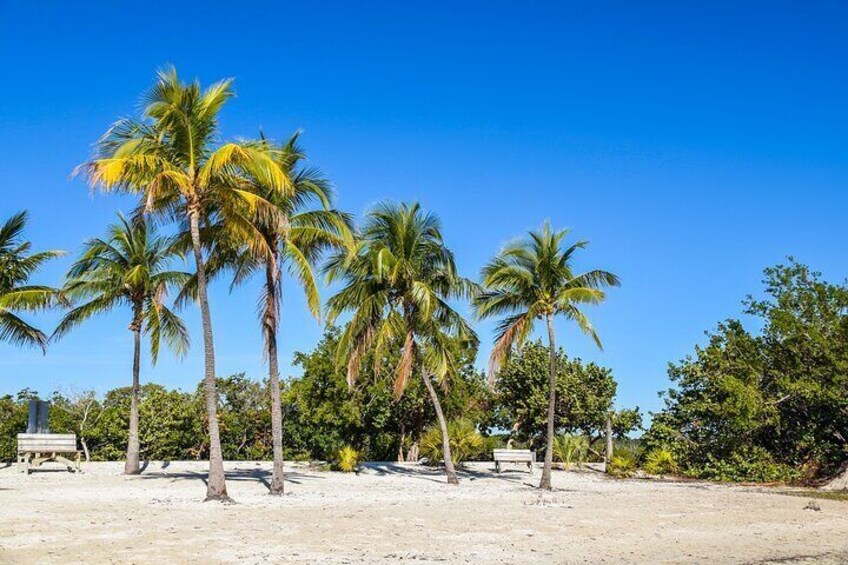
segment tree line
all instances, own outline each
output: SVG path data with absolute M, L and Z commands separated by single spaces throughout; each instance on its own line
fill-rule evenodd
M 282 380 L 281 398 L 285 459 L 334 462 L 344 447 L 353 447 L 362 459 L 382 461 L 416 461 L 422 459 L 441 464 L 441 441 L 432 403 L 423 381 L 412 381 L 401 399 L 394 400 L 394 374 L 390 367 L 350 388 L 345 375 L 334 363 L 341 331 L 331 327 L 312 351 L 295 353 L 295 364 L 302 374 Z M 507 361 L 495 388 L 488 386 L 486 375 L 474 367 L 474 351 L 464 354 L 450 386 L 442 391 L 441 403 L 449 424 L 464 432 L 451 434 L 451 443 L 474 443 L 476 448 L 452 455 L 456 465 L 466 460 L 491 459 L 491 451 L 511 440 L 513 446 L 544 450 L 547 406 L 547 348 L 539 341 L 527 343 Z M 193 391 L 170 390 L 156 383 L 141 384 L 138 399 L 140 456 L 142 460 L 206 459 L 209 452 L 208 436 L 203 432 L 204 398 L 202 383 Z M 51 396 L 50 427 L 52 432 L 77 434 L 87 458 L 94 460 L 124 460 L 128 443 L 132 387 L 121 387 L 97 396 L 93 391 L 56 392 Z M 272 457 L 270 394 L 268 380 L 253 380 L 242 373 L 216 379 L 223 456 L 228 460 L 260 460 Z M 601 435 L 613 405 L 617 386 L 610 371 L 597 365 L 567 358 L 561 350 L 558 354 L 556 425 L 557 434 L 590 435 L 601 459 Z M 36 393 L 26 388 L 15 395 L 0 396 L 0 460 L 12 460 L 15 453 L 15 434 L 27 425 L 27 401 Z M 616 437 L 622 438 L 639 427 L 642 418 L 637 410 L 612 411 Z M 436 451 L 430 445 L 435 435 Z

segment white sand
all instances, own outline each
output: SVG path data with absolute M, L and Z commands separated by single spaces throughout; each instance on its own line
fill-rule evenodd
M 168 463 L 151 463 L 140 477 L 122 477 L 120 463 L 88 463 L 80 476 L 61 471 L 19 474 L 14 466 L 0 469 L 0 564 L 45 562 L 138 563 L 238 562 L 244 563 L 361 563 L 383 562 L 448 563 L 562 563 L 679 562 L 750 563 L 784 560 L 795 563 L 848 563 L 848 502 L 817 499 L 820 511 L 805 510 L 808 500 L 761 489 L 702 484 L 636 480 L 616 481 L 592 472 L 554 472 L 555 491 L 542 494 L 533 488 L 538 479 L 516 469 L 496 477 L 487 464 L 473 465 L 458 487 L 447 486 L 438 472 L 416 466 L 371 468 L 356 476 L 290 467 L 286 497 L 269 497 L 260 479 L 268 479 L 269 464 L 227 463 L 229 491 L 238 504 L 203 503 L 205 464 L 198 462 Z

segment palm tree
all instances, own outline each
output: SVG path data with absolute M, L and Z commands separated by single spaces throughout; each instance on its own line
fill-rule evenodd
M 544 319 L 548 328 L 550 385 L 547 419 L 547 439 L 544 466 L 540 488 L 550 490 L 554 432 L 556 373 L 556 352 L 553 320 L 555 315 L 561 315 L 572 321 L 601 348 L 601 343 L 589 320 L 580 308 L 583 304 L 598 304 L 605 299 L 604 287 L 619 286 L 619 278 L 608 272 L 598 269 L 575 275 L 571 262 L 575 252 L 586 247 L 589 242 L 579 241 L 566 248 L 561 246 L 569 230 L 553 231 L 546 221 L 540 231 L 530 232 L 527 237 L 507 245 L 482 271 L 484 291 L 475 298 L 478 318 L 505 316 L 496 329 L 496 339 L 490 359 L 490 384 L 501 364 L 513 346 L 520 346 L 532 332 L 534 321 Z
M 261 240 L 251 245 L 237 245 L 235 249 L 226 250 L 226 240 L 221 240 L 217 248 L 218 253 L 210 262 L 213 271 L 230 267 L 234 272 L 233 285 L 241 283 L 253 274 L 263 273 L 260 319 L 269 369 L 269 384 L 271 399 L 273 462 L 273 473 L 269 491 L 273 495 L 284 494 L 284 479 L 282 437 L 282 412 L 277 348 L 282 294 L 283 269 L 287 269 L 305 291 L 309 312 L 320 321 L 321 305 L 313 267 L 324 250 L 330 247 L 341 248 L 353 247 L 349 216 L 331 209 L 333 193 L 330 183 L 317 169 L 304 166 L 305 153 L 298 144 L 299 133 L 295 133 L 279 151 L 274 151 L 278 164 L 292 180 L 293 190 L 290 194 L 273 190 L 260 178 L 250 177 L 251 190 L 269 202 L 279 213 L 270 221 L 263 215 L 254 216 L 255 235 Z M 270 143 L 262 138 L 262 143 Z
M 168 269 L 168 264 L 176 256 L 174 240 L 161 237 L 141 218 L 131 222 L 119 214 L 119 223 L 109 227 L 109 239 L 92 239 L 87 241 L 80 259 L 73 264 L 68 274 L 62 293 L 76 305 L 63 318 L 52 336 L 57 339 L 94 315 L 108 313 L 117 307 L 128 306 L 131 312 L 129 328 L 133 335 L 134 348 L 132 373 L 132 388 L 127 452 L 124 474 L 139 474 L 139 387 L 141 332 L 148 334 L 152 362 L 156 364 L 162 339 L 178 356 L 186 353 L 189 344 L 188 333 L 180 318 L 163 304 L 167 291 L 182 287 L 191 275 Z
M 45 334 L 22 319 L 15 312 L 34 312 L 48 308 L 56 303 L 58 296 L 55 289 L 45 286 L 27 284 L 30 278 L 46 261 L 64 255 L 59 251 L 48 251 L 30 254 L 31 243 L 21 238 L 28 219 L 28 213 L 23 211 L 12 216 L 0 226 L 0 342 L 8 342 L 16 345 L 40 347 L 45 352 L 48 340 Z
M 241 174 L 246 171 L 263 180 L 272 191 L 291 193 L 291 181 L 263 147 L 252 143 L 229 143 L 218 145 L 218 115 L 224 104 L 233 96 L 231 79 L 223 80 L 203 90 L 197 81 L 187 84 L 180 81 L 174 67 L 160 71 L 155 85 L 147 95 L 141 119 L 120 119 L 100 141 L 95 158 L 81 167 L 92 185 L 107 191 L 123 191 L 140 194 L 143 198 L 144 210 L 164 217 L 177 219 L 187 224 L 196 268 L 198 302 L 200 306 L 204 346 L 204 392 L 208 424 L 210 465 L 206 500 L 228 500 L 217 416 L 217 400 L 214 343 L 201 235 L 201 222 L 220 223 L 233 239 L 255 240 L 248 216 L 254 214 L 274 215 L 274 207 L 248 189 Z
M 421 376 L 435 410 L 442 435 L 443 459 L 449 484 L 459 484 L 451 456 L 446 420 L 431 375 L 443 382 L 457 370 L 456 339 L 476 344 L 476 336 L 464 319 L 447 303 L 449 299 L 472 296 L 475 285 L 457 274 L 454 257 L 444 243 L 439 220 L 434 215 L 423 212 L 418 202 L 410 205 L 383 203 L 368 215 L 357 250 L 351 254 L 336 254 L 325 267 L 330 281 L 341 279 L 345 286 L 328 301 L 328 315 L 330 324 L 343 312 L 352 312 L 351 319 L 340 337 L 336 361 L 340 366 L 346 362 L 348 383 L 352 386 L 357 378 L 363 358 L 370 352 L 373 356 L 375 374 L 379 373 L 381 364 L 391 348 L 399 348 L 399 358 L 395 372 L 394 392 L 397 399 L 402 395 L 414 366 L 420 364 Z

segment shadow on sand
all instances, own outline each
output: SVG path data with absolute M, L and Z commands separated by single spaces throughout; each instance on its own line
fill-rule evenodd
M 157 469 L 147 470 L 151 463 L 146 460 L 142 467 L 142 474 L 138 476 L 143 479 L 169 479 L 173 482 L 180 480 L 198 480 L 207 485 L 208 472 L 186 470 L 173 472 L 167 471 L 171 462 L 164 462 Z M 270 489 L 270 479 L 273 473 L 269 470 L 260 468 L 245 469 L 241 468 L 225 470 L 226 481 L 253 481 L 262 483 L 265 487 Z M 318 473 L 301 472 L 293 470 L 285 471 L 285 481 L 300 485 L 304 480 L 317 479 L 323 479 Z
M 389 462 L 368 462 L 363 464 L 364 472 L 370 472 L 379 476 L 390 475 L 401 475 L 422 480 L 440 483 L 446 483 L 445 473 L 442 466 L 435 466 Z M 530 475 L 526 470 L 514 469 L 505 469 L 499 474 L 492 469 L 479 469 L 466 466 L 462 466 L 457 469 L 457 473 L 460 479 L 472 481 L 483 479 L 496 480 L 522 486 L 529 486 L 532 481 L 538 480 L 536 475 Z

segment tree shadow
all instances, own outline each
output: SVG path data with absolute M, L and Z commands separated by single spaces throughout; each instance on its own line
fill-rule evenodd
M 237 469 L 224 471 L 226 480 L 235 482 L 246 481 L 260 482 L 269 490 L 272 471 L 260 468 L 254 469 Z M 200 480 L 208 486 L 208 472 L 187 471 L 171 472 L 153 470 L 141 476 L 144 480 L 159 479 L 169 479 L 173 482 L 180 480 Z M 284 482 L 300 485 L 304 480 L 315 479 L 322 479 L 322 477 L 309 473 L 302 473 L 295 471 L 288 471 L 284 473 Z
M 362 464 L 364 468 L 375 473 L 377 476 L 400 475 L 427 481 L 446 484 L 445 470 L 443 466 L 432 466 L 416 464 L 409 464 L 390 462 L 370 462 Z M 514 470 L 506 470 L 499 474 L 490 469 L 478 469 L 460 466 L 457 470 L 458 478 L 473 481 L 483 479 L 495 479 L 518 485 L 526 485 L 526 479 L 531 477 L 526 471 Z M 514 476 L 504 476 L 507 472 Z

